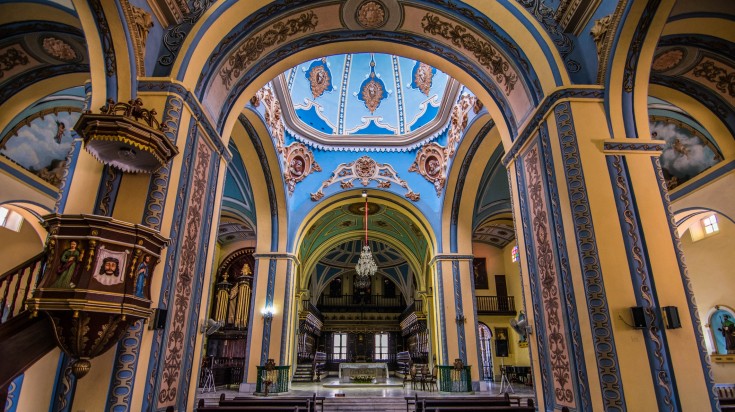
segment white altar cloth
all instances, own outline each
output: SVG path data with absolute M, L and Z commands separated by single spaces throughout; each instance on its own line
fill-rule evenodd
M 375 383 L 383 383 L 387 382 L 388 374 L 388 367 L 386 363 L 341 363 L 339 369 L 339 383 L 351 383 L 350 377 L 359 375 L 364 376 L 366 375 L 375 377 Z

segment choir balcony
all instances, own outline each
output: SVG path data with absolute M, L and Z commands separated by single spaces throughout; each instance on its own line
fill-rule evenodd
M 316 306 L 322 313 L 335 312 L 378 312 L 387 313 L 396 312 L 400 313 L 406 308 L 407 304 L 402 296 L 387 296 L 375 294 L 361 294 L 339 295 L 334 296 L 325 294 L 320 296 Z
M 513 296 L 476 296 L 477 310 L 478 315 L 499 315 L 516 316 L 516 311 Z

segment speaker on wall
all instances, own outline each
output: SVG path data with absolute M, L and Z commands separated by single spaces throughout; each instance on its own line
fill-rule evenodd
M 631 307 L 631 311 L 633 319 L 633 326 L 636 328 L 646 328 L 646 323 L 644 311 L 644 307 Z
M 681 324 L 679 316 L 677 307 L 673 306 L 667 306 L 662 308 L 665 316 L 666 326 L 667 329 L 672 329 L 681 328 Z
M 153 319 L 150 325 L 150 329 L 164 329 L 166 324 L 167 313 L 167 309 L 158 309 L 154 309 Z
M 497 340 L 495 341 L 496 345 L 496 356 L 499 357 L 508 357 L 508 340 Z

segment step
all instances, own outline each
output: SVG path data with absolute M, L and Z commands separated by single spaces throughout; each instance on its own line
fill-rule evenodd
M 348 393 L 345 397 L 326 398 L 324 401 L 324 411 L 335 412 L 370 411 L 401 412 L 406 412 L 406 401 L 402 398 L 362 397 L 350 397 Z

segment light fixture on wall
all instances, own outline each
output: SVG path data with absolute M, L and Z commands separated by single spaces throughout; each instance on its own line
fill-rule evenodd
M 466 317 L 464 315 L 460 314 L 459 313 L 456 317 L 456 321 L 458 324 L 461 323 L 466 323 Z
M 269 321 L 272 320 L 274 313 L 273 307 L 271 306 L 265 306 L 262 310 L 261 312 L 262 316 L 265 321 Z
M 363 190 L 362 195 L 365 199 L 365 216 L 364 220 L 365 242 L 358 262 L 355 268 L 357 275 L 354 282 L 355 286 L 359 288 L 366 288 L 370 286 L 372 282 L 372 278 L 377 270 L 377 266 L 373 258 L 368 241 L 368 206 L 367 191 Z

